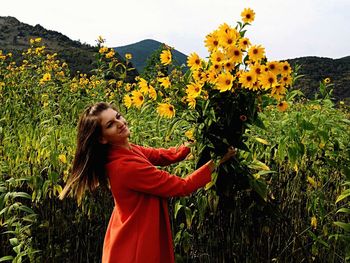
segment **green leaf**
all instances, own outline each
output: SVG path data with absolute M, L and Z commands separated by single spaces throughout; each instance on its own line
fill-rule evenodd
M 176 220 L 177 216 L 177 215 L 179 211 L 179 210 L 184 206 L 180 204 L 180 201 L 177 201 L 175 204 L 174 213 L 174 217 Z
M 344 123 L 350 124 L 350 120 L 346 119 L 341 119 L 342 122 L 346 122 Z
M 302 120 L 301 127 L 305 130 L 314 130 L 315 128 L 315 127 L 312 123 L 305 120 Z
M 185 212 L 186 220 L 187 228 L 191 228 L 193 216 L 191 215 L 193 215 L 191 209 L 189 207 L 185 207 Z
M 350 209 L 346 208 L 342 208 L 336 211 L 338 212 L 335 213 L 341 213 L 339 212 L 346 213 L 350 214 Z
M 266 164 L 262 162 L 257 160 L 253 160 L 249 165 L 248 163 L 248 167 L 252 169 L 259 170 L 269 171 L 270 169 Z
M 22 192 L 15 192 L 14 194 L 13 192 L 13 196 L 14 198 L 19 197 L 26 198 L 31 200 L 32 199 L 30 195 L 28 193 Z
M 346 177 L 349 182 L 350 180 L 350 168 L 346 166 L 343 166 L 342 168 L 342 172 Z
M 17 253 L 15 254 L 19 254 L 21 250 L 21 246 L 23 245 L 20 244 L 14 247 L 13 246 L 13 250 Z
M 337 203 L 342 200 L 348 197 L 349 195 L 350 197 L 350 189 L 345 190 L 340 196 L 339 195 L 336 201 L 336 203 Z
M 9 241 L 12 246 L 17 246 L 18 244 L 18 239 L 16 238 L 10 238 Z
M 0 258 L 0 262 L 9 261 L 13 260 L 13 256 L 12 256 L 8 255 L 10 256 L 5 256 Z
M 339 222 L 337 221 L 335 222 L 334 223 L 334 224 L 342 228 L 347 232 L 350 232 L 350 223 Z
M 30 208 L 24 205 L 21 205 L 19 208 L 19 210 L 21 210 L 30 214 L 35 214 L 35 212 Z
M 252 189 L 262 197 L 262 199 L 266 201 L 267 199 L 267 185 L 265 181 L 258 179 L 259 180 L 254 179 L 249 181 Z

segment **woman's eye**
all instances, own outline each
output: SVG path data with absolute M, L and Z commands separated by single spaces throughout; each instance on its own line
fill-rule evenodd
M 121 117 L 120 113 L 119 115 L 118 113 L 116 116 L 116 119 L 120 119 Z

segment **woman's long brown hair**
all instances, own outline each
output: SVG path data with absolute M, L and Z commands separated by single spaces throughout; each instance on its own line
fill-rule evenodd
M 106 175 L 104 166 L 105 166 L 107 151 L 107 145 L 104 145 L 99 142 L 102 130 L 100 122 L 100 115 L 102 111 L 112 108 L 116 110 L 112 105 L 103 102 L 99 102 L 85 109 L 78 122 L 77 141 L 77 145 L 72 170 L 65 186 L 59 196 L 61 200 L 68 194 L 70 194 L 76 198 L 79 204 L 80 204 L 82 198 L 85 190 L 93 191 L 99 186 L 108 186 L 108 180 Z

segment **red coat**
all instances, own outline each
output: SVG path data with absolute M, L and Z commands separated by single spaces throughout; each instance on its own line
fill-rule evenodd
M 162 149 L 154 149 L 133 145 L 131 150 L 119 147 L 110 150 L 106 167 L 115 204 L 106 233 L 104 241 L 102 263 L 174 263 L 174 255 L 171 230 L 167 204 L 167 197 L 182 196 L 188 195 L 211 181 L 211 172 L 206 164 L 184 179 L 170 174 L 154 167 L 168 165 L 183 160 L 189 153 L 189 148 L 182 146 L 178 148 Z

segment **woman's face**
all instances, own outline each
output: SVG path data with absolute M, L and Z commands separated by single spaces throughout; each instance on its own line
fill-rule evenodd
M 126 120 L 122 117 L 120 113 L 111 108 L 101 111 L 100 118 L 101 127 L 102 132 L 100 140 L 101 144 L 108 144 L 116 146 L 125 144 L 128 140 L 130 133 Z

